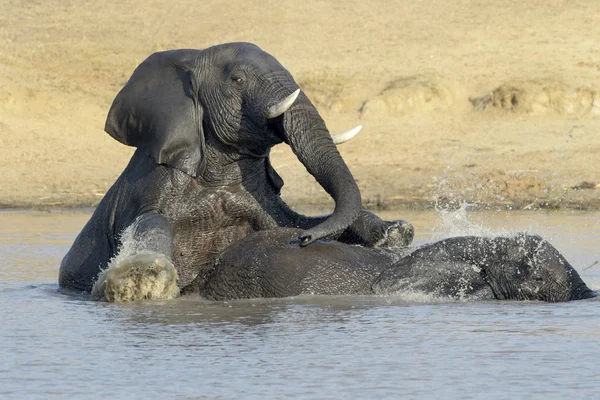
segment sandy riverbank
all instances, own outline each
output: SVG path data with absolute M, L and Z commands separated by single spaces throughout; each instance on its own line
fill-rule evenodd
M 51 0 L 43 2 L 8 2 L 0 17 L 0 207 L 45 207 L 95 205 L 121 172 L 133 151 L 113 140 L 102 131 L 108 106 L 138 63 L 154 51 L 172 48 L 201 48 L 228 41 L 253 41 L 279 59 L 318 107 L 333 132 L 361 124 L 365 127 L 358 137 L 340 149 L 360 185 L 366 206 L 424 207 L 462 200 L 483 205 L 520 208 L 553 207 L 600 208 L 600 12 L 595 1 L 451 1 L 405 2 L 365 1 L 325 2 L 319 0 L 246 2 L 148 1 L 70 2 Z M 330 205 L 330 200 L 285 146 L 273 150 L 274 165 L 286 182 L 284 197 L 293 205 Z

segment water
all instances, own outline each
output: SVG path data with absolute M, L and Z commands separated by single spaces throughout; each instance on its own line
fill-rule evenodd
M 189 297 L 166 302 L 150 302 L 126 305 L 96 303 L 59 294 L 56 282 L 59 262 L 90 214 L 86 213 L 36 213 L 0 212 L 0 398 L 243 398 L 456 398 L 467 399 L 544 398 L 596 398 L 600 392 L 600 300 L 554 304 L 531 302 L 442 302 L 416 298 L 409 302 L 391 297 L 309 297 L 217 303 Z M 593 289 L 600 289 L 600 251 L 600 213 L 467 213 L 461 212 L 452 214 L 402 213 L 402 217 L 415 223 L 419 243 L 453 234 L 488 233 L 512 230 L 527 230 L 543 235 L 562 251 Z

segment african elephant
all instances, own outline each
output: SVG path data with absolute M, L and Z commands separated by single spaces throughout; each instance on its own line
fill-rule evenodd
M 300 234 L 296 229 L 276 229 L 252 234 L 231 246 L 220 255 L 213 266 L 205 270 L 191 286 L 205 298 L 216 300 L 263 297 L 284 297 L 305 294 L 336 295 L 345 294 L 388 294 L 413 292 L 430 294 L 440 298 L 536 300 L 555 302 L 591 298 L 599 295 L 587 287 L 576 271 L 554 247 L 539 236 L 522 233 L 510 236 L 490 237 L 455 237 L 428 244 L 403 254 L 386 249 L 347 245 L 336 241 L 318 241 L 307 247 L 290 244 L 290 239 Z
M 140 64 L 115 99 L 108 114 L 105 131 L 120 142 L 137 148 L 126 168 L 104 197 L 62 261 L 59 274 L 60 288 L 91 292 L 97 298 L 128 300 L 151 297 L 172 298 L 193 281 L 227 246 L 253 232 L 282 227 L 298 227 L 298 239 L 303 247 L 319 239 L 335 237 L 343 241 L 371 246 L 393 243 L 398 236 L 398 223 L 384 221 L 362 209 L 360 192 L 317 110 L 300 90 L 289 72 L 273 57 L 254 45 L 246 43 L 230 43 L 199 50 L 184 49 L 154 53 Z M 288 144 L 300 161 L 335 201 L 335 209 L 330 216 L 308 217 L 295 212 L 279 197 L 283 181 L 271 165 L 269 157 L 271 147 L 282 142 Z

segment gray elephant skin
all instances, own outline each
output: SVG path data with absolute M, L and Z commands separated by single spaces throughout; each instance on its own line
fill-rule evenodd
M 324 122 L 316 109 L 298 87 L 290 73 L 274 58 L 253 44 L 231 43 L 200 50 L 172 50 L 153 54 L 140 64 L 115 99 L 108 114 L 105 131 L 120 142 L 137 148 L 125 170 L 104 197 L 62 261 L 59 274 L 59 284 L 62 289 L 91 292 L 100 273 L 108 269 L 111 274 L 102 278 L 117 284 L 125 279 L 114 267 L 128 265 L 130 285 L 137 286 L 149 270 L 156 278 L 172 280 L 164 285 L 168 293 L 139 293 L 132 287 L 125 288 L 124 300 L 153 297 L 173 297 L 188 286 L 229 245 L 251 233 L 281 227 L 298 228 L 298 241 L 304 246 L 322 238 L 337 238 L 343 241 L 371 246 L 382 242 L 397 226 L 361 209 L 361 198 L 357 185 L 335 146 Z M 283 182 L 271 165 L 269 158 L 270 148 L 282 142 L 287 143 L 307 170 L 334 199 L 336 208 L 330 216 L 308 217 L 295 212 L 279 198 Z M 107 297 L 107 288 L 99 286 L 96 298 Z
M 297 86 L 289 72 L 271 56 L 252 44 L 233 43 L 200 50 L 175 50 L 152 54 L 138 67 L 113 102 L 104 129 L 116 140 L 137 148 L 125 170 L 109 190 L 61 263 L 58 285 L 65 290 L 91 293 L 96 300 L 125 301 L 148 298 L 171 298 L 183 293 L 195 292 L 216 300 L 251 297 L 277 297 L 304 294 L 385 294 L 408 290 L 422 291 L 443 296 L 561 301 L 594 296 L 573 268 L 551 245 L 536 236 L 524 235 L 507 238 L 454 238 L 422 247 L 409 254 L 384 248 L 406 246 L 412 241 L 413 227 L 402 221 L 387 222 L 362 209 L 359 190 L 317 110 Z M 285 141 L 308 171 L 335 200 L 335 210 L 330 216 L 309 217 L 296 213 L 283 202 L 279 195 L 283 182 L 268 160 L 271 147 Z
M 323 295 L 353 294 L 358 295 L 424 293 L 439 299 L 514 300 L 537 300 L 555 302 L 585 299 L 599 296 L 583 282 L 577 272 L 553 246 L 538 235 L 521 233 L 510 236 L 488 237 L 456 237 L 425 245 L 402 254 L 388 249 L 348 245 L 334 241 L 319 241 L 307 247 L 290 244 L 290 240 L 300 233 L 295 229 L 277 229 L 253 234 L 234 244 L 219 256 L 214 265 L 206 270 L 196 281 L 197 291 L 204 297 L 215 300 L 227 300 L 243 298 L 296 296 L 304 294 Z

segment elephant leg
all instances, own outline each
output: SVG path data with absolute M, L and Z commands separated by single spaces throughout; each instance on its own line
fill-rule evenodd
M 391 221 L 384 221 L 373 213 L 366 210 L 361 210 L 358 216 L 351 225 L 340 232 L 327 236 L 326 239 L 335 240 L 347 244 L 352 244 L 361 245 L 367 247 L 396 249 L 409 246 L 413 239 L 414 235 L 414 228 L 409 222 L 401 220 Z M 297 213 L 290 208 L 278 197 L 276 207 L 272 210 L 269 213 L 280 227 L 298 228 L 306 230 L 321 223 L 329 217 L 327 216 L 309 217 Z
M 59 273 L 59 285 L 62 291 L 72 291 L 76 293 L 84 292 L 89 294 L 102 268 L 106 268 L 108 260 L 111 256 L 116 245 L 106 233 L 107 229 L 108 219 L 101 203 L 97 208 L 89 222 L 86 224 L 63 259 L 60 266 Z
M 96 300 L 103 300 L 111 302 L 124 302 L 145 299 L 171 299 L 179 295 L 179 289 L 177 285 L 177 272 L 172 262 L 173 248 L 173 234 L 169 223 L 164 216 L 155 212 L 150 212 L 138 216 L 131 226 L 125 229 L 121 235 L 119 248 L 117 254 L 109 263 L 107 269 L 101 271 L 92 289 L 92 297 Z

